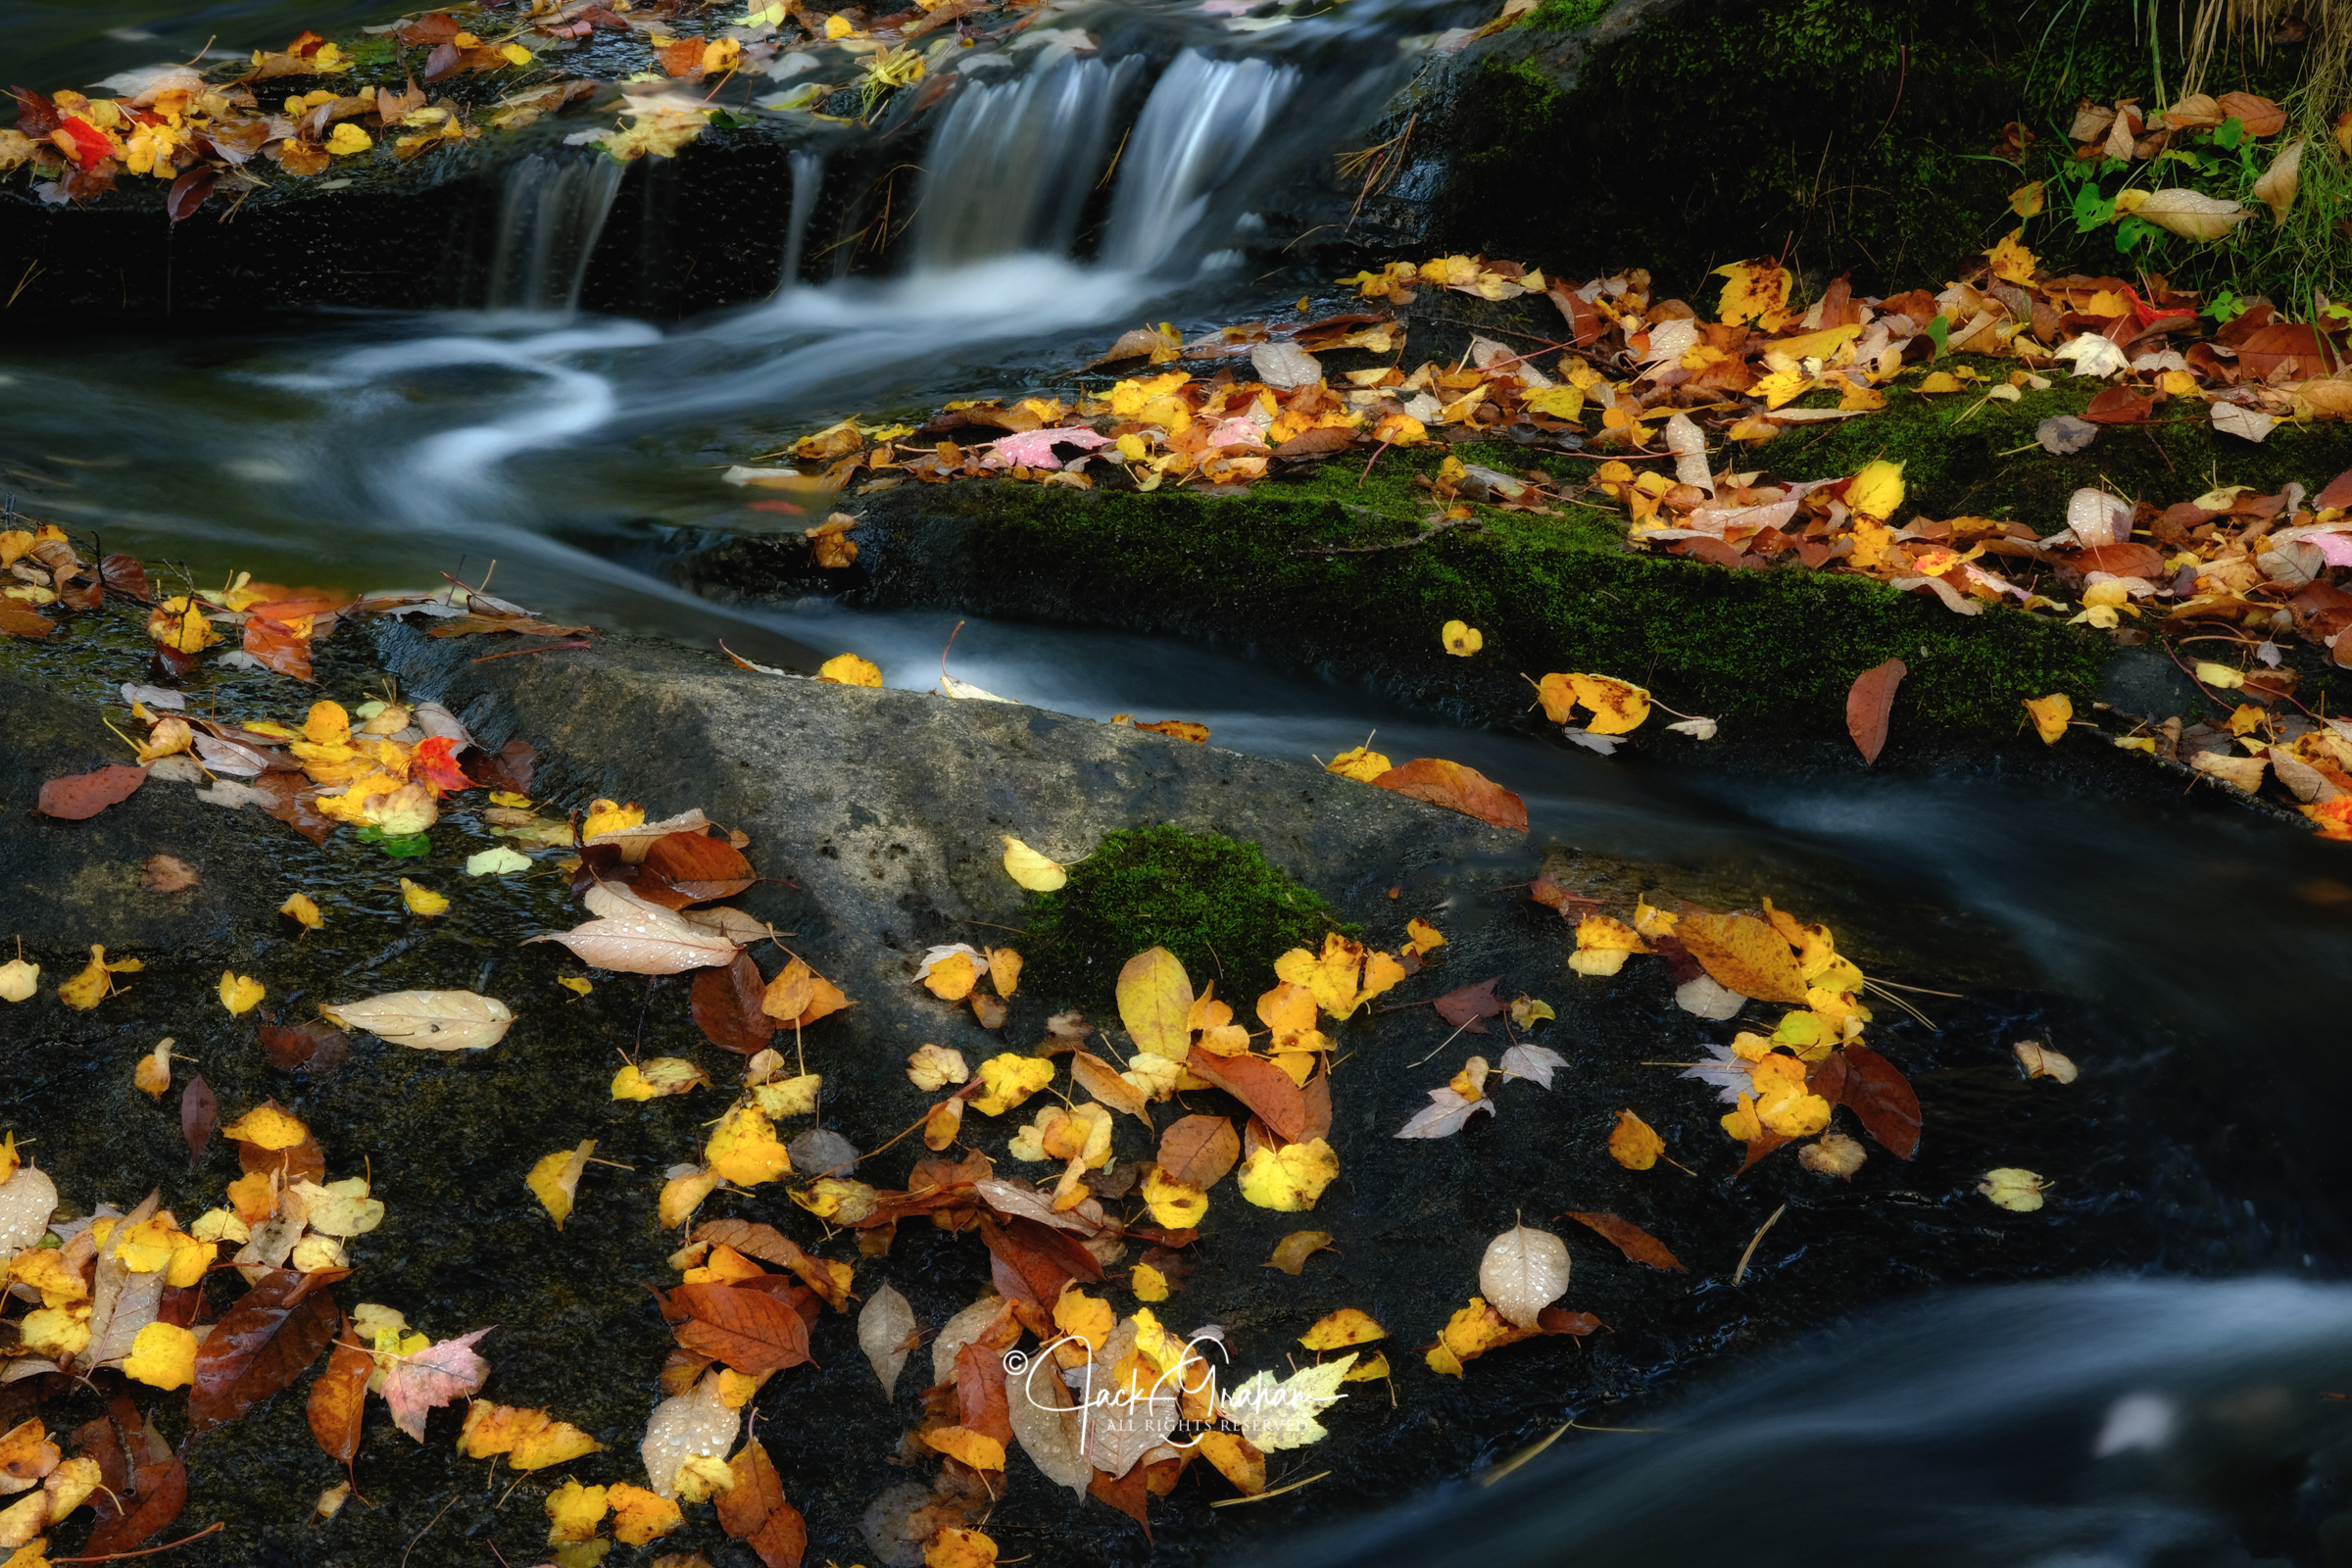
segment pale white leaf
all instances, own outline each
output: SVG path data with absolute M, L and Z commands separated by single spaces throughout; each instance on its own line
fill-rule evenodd
M 1736 1103 L 1740 1094 L 1752 1092 L 1753 1080 L 1747 1065 L 1737 1057 L 1727 1046 L 1714 1045 L 1706 1048 L 1715 1060 L 1690 1067 L 1679 1076 L 1702 1081 L 1716 1088 L 1722 1103 Z
M 2251 215 L 2239 204 L 2186 188 L 2175 187 L 2153 192 L 2131 215 L 2180 236 L 2196 241 L 2212 241 L 2223 237 Z
M 1417 1114 L 1394 1136 L 1400 1139 L 1432 1139 L 1451 1136 L 1462 1129 L 1473 1114 L 1483 1110 L 1492 1115 L 1494 1111 L 1493 1102 L 1485 1098 L 1470 1102 L 1448 1086 L 1428 1092 L 1433 1104 Z
M 2095 548 L 2128 541 L 2134 510 L 2132 504 L 2106 492 L 2086 487 L 2078 489 L 2069 497 L 2067 522 L 2075 543 L 2084 548 Z
M 701 808 L 692 808 L 677 815 L 628 828 L 612 830 L 586 838 L 585 845 L 613 845 L 618 847 L 624 863 L 639 863 L 655 841 L 673 832 L 702 833 L 711 825 Z
M 857 1329 L 859 1348 L 867 1357 L 883 1387 L 886 1401 L 894 1396 L 896 1383 L 910 1353 L 909 1341 L 918 1327 L 911 1307 L 903 1295 L 886 1282 L 870 1295 L 859 1312 Z
M 514 1016 L 503 1003 L 464 991 L 404 991 L 321 1008 L 322 1015 L 344 1028 L 366 1030 L 392 1044 L 433 1050 L 485 1049 L 497 1043 L 511 1026 Z
M 1697 740 L 1710 740 L 1716 737 L 1719 725 L 1715 717 L 1697 716 L 1670 723 L 1665 726 L 1668 730 L 1689 735 Z
M 723 1460 L 735 1444 L 741 1425 L 741 1413 L 727 1406 L 718 1375 L 708 1373 L 691 1392 L 664 1400 L 653 1410 L 641 1448 L 651 1490 L 664 1498 L 675 1497 L 678 1470 L 690 1459 L 700 1455 Z
M 1480 1294 L 1505 1318 L 1520 1328 L 1533 1328 L 1541 1311 L 1564 1295 L 1571 1275 L 1568 1249 L 1558 1236 L 1519 1224 L 1494 1238 L 1486 1251 L 1479 1270 Z
M 1665 446 L 1676 455 L 1676 476 L 1678 482 L 1713 494 L 1715 486 L 1707 461 L 1704 435 L 1687 414 L 1677 412 L 1668 420 L 1663 433 Z
M 1178 1378 L 1167 1375 L 1131 1396 L 1115 1373 L 1119 1363 L 1134 1351 L 1138 1336 L 1137 1323 L 1131 1318 L 1121 1321 L 1093 1359 L 1092 1386 L 1096 1401 L 1081 1417 L 1082 1453 L 1086 1462 L 1114 1480 L 1124 1477 L 1145 1454 L 1161 1443 L 1180 1418 L 1175 1392 Z
M 2257 443 L 2263 441 L 2278 421 L 2274 417 L 2238 404 L 2218 402 L 2211 407 L 2211 423 L 2215 430 Z
M 956 1355 L 964 1346 L 979 1338 L 1008 1306 L 1004 1298 L 991 1292 L 953 1315 L 943 1326 L 932 1344 L 933 1386 L 955 1381 Z
M 458 743 L 455 750 L 462 750 L 476 743 L 461 721 L 442 704 L 428 701 L 416 705 L 412 712 L 413 722 L 428 737 L 448 738 Z
M 1278 1451 L 1303 1446 L 1323 1439 L 1328 1433 L 1314 1418 L 1346 1395 L 1340 1390 L 1345 1376 L 1358 1358 L 1356 1352 L 1302 1368 L 1281 1381 L 1269 1371 L 1261 1371 L 1227 1395 L 1219 1405 L 1253 1446 L 1264 1451 Z
M 692 924 L 726 937 L 742 945 L 748 945 L 774 935 L 768 925 L 736 908 L 725 906 L 705 908 L 690 908 L 677 911 Z
M 1745 997 L 1719 984 L 1709 976 L 1702 974 L 1679 986 L 1675 995 L 1676 1004 L 1681 1009 L 1698 1016 L 1719 1021 L 1729 1019 L 1738 1013 L 1747 1001 Z
M 6 1183 L 0 1183 L 0 1261 L 4 1261 L 18 1251 L 39 1241 L 48 1228 L 49 1219 L 58 1204 L 58 1193 L 49 1175 L 30 1166 L 21 1166 Z
M 2129 370 L 2129 361 L 2119 346 L 2111 339 L 2100 333 L 2083 333 L 2068 341 L 2054 352 L 2053 360 L 2073 362 L 2075 376 L 2106 377 Z
M 465 863 L 465 873 L 470 877 L 507 874 L 531 870 L 532 862 L 527 857 L 515 851 L 502 846 L 483 851 L 469 857 Z
M 927 979 L 937 965 L 951 956 L 959 954 L 966 956 L 971 960 L 975 976 L 989 973 L 989 961 L 985 954 L 968 944 L 935 945 L 927 949 L 915 974 L 917 982 Z
M 1313 384 L 1322 378 L 1323 368 L 1319 361 L 1295 343 L 1286 341 L 1271 341 L 1250 346 L 1250 357 L 1252 367 L 1260 380 L 1277 389 L 1286 391 Z
M 1040 1471 L 1055 1485 L 1070 1488 L 1080 1501 L 1087 1496 L 1094 1470 L 1084 1455 L 1081 1438 L 1081 1414 L 1051 1354 L 1024 1354 L 1015 1350 L 1005 1357 L 1007 1417 L 1016 1441 Z
M 268 757 L 259 750 L 204 733 L 197 733 L 191 738 L 194 748 L 208 768 L 215 773 L 246 777 L 258 776 L 268 770 Z
M 1604 756 L 1611 756 L 1627 739 L 1621 735 L 1600 735 L 1579 727 L 1563 726 L 1564 737 L 1572 743 Z
M 1010 703 L 1011 699 L 1004 698 L 989 692 L 971 683 L 963 681 L 943 671 L 941 678 L 941 688 L 944 694 L 952 699 Z
M 551 941 L 563 944 L 588 964 L 616 972 L 657 975 L 731 964 L 738 950 L 734 940 L 686 920 L 677 913 L 627 895 L 608 883 L 591 890 L 587 906 L 594 911 L 602 906 L 612 910 L 570 930 L 527 939 L 523 945 Z
M 185 707 L 185 695 L 179 691 L 149 685 L 122 683 L 119 690 L 125 704 L 144 706 L 152 710 L 183 710 Z
M 1503 1055 L 1499 1065 L 1501 1073 L 1507 1077 L 1533 1080 L 1547 1090 L 1551 1087 L 1553 1072 L 1568 1065 L 1564 1057 L 1548 1048 L 1532 1044 L 1522 1044 L 1511 1047 Z

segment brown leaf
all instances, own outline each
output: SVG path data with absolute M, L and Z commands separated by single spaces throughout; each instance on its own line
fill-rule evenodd
M 730 965 L 698 970 L 689 992 L 692 1016 L 710 1040 L 720 1049 L 747 1057 L 767 1047 L 779 1023 L 761 1009 L 766 986 L 750 952 L 738 952 Z
M 323 1077 L 341 1065 L 350 1052 L 350 1036 L 321 1020 L 314 1020 L 294 1027 L 266 1023 L 257 1026 L 257 1039 L 271 1069 L 286 1072 L 300 1071 L 306 1079 L 315 1080 Z
M 175 857 L 159 854 L 148 858 L 142 864 L 142 889 L 153 894 L 171 894 L 197 886 L 201 880 L 197 869 Z
M 2102 389 L 2082 411 L 2079 417 L 2099 424 L 2132 424 L 2146 422 L 2152 414 L 2155 396 L 2135 393 L 2125 387 L 2115 386 Z
M 1139 1464 L 1129 1470 L 1124 1477 L 1114 1478 L 1098 1469 L 1088 1489 L 1091 1494 L 1135 1520 L 1143 1530 L 1150 1544 L 1152 1537 L 1148 1515 L 1149 1488 L 1149 1467 Z
M 1133 1115 L 1150 1127 L 1153 1125 L 1149 1109 L 1149 1101 L 1141 1091 L 1122 1077 L 1111 1064 L 1084 1051 L 1078 1051 L 1072 1054 L 1071 1069 L 1074 1082 L 1111 1109 Z
M 147 768 L 122 764 L 112 764 L 90 772 L 50 780 L 41 786 L 37 808 L 44 814 L 67 820 L 85 820 L 135 793 L 147 779 Z
M 955 1379 L 956 1394 L 957 1425 L 993 1438 L 1009 1449 L 1015 1442 L 1008 1412 L 1004 1350 L 1008 1347 L 983 1339 L 961 1346 L 956 1356 Z
M 375 1364 L 371 1353 L 361 1346 L 347 1323 L 342 1337 L 335 1342 L 326 1369 L 312 1383 L 307 1405 L 308 1424 L 322 1451 L 350 1467 L 360 1443 L 368 1382 Z
M 509 741 L 497 754 L 483 754 L 478 751 L 468 760 L 466 771 L 485 789 L 529 795 L 538 754 L 527 741 Z
M 1286 1142 L 1300 1142 L 1314 1135 L 1308 1131 L 1310 1116 L 1306 1096 L 1282 1067 L 1264 1058 L 1247 1055 L 1219 1056 L 1195 1047 L 1190 1050 L 1186 1063 L 1192 1072 L 1234 1097 L 1264 1121 L 1272 1131 Z
M 715 1497 L 719 1522 L 730 1538 L 746 1541 L 767 1568 L 798 1568 L 806 1549 L 807 1532 L 802 1515 L 786 1500 L 777 1472 L 764 1446 L 755 1439 L 729 1462 L 736 1484 Z
M 1874 763 L 1886 744 L 1891 706 L 1896 688 L 1909 670 L 1900 659 L 1892 659 L 1858 675 L 1849 691 L 1846 707 L 1848 731 L 1867 763 Z
M 669 1292 L 667 1312 L 685 1317 L 674 1333 L 682 1347 L 710 1356 L 748 1376 L 755 1376 L 809 1361 L 807 1324 L 791 1306 L 762 1291 L 713 1284 L 682 1285 Z
M 2225 118 L 2235 118 L 2241 121 L 2248 135 L 2258 138 L 2270 136 L 2282 130 L 2287 122 L 2286 110 L 2269 98 L 2242 91 L 2233 91 L 2218 96 L 2216 107 Z
M 130 1551 L 172 1524 L 183 1510 L 188 1493 L 188 1480 L 183 1461 L 175 1454 L 165 1462 L 140 1466 L 136 1473 L 138 1504 L 101 1524 L 82 1547 L 82 1555 L 98 1557 Z
M 836 1283 L 822 1261 L 811 1256 L 770 1225 L 729 1217 L 704 1222 L 693 1234 L 693 1240 L 730 1247 L 743 1255 L 774 1263 L 791 1271 L 838 1310 L 846 1310 L 848 1297 L 844 1289 Z
M 998 1278 L 1010 1286 L 1006 1293 L 1049 1308 L 1059 1298 L 1063 1286 L 1072 1279 L 1098 1283 L 1103 1278 L 1100 1261 L 1071 1236 L 1022 1217 L 999 1220 L 994 1214 L 983 1213 L 978 1226 L 994 1261 L 1004 1266 L 995 1271 Z
M 752 886 L 758 879 L 745 857 L 725 841 L 697 832 L 676 832 L 660 837 L 648 848 L 632 890 L 639 898 L 672 908 L 731 896 Z
M 2164 555 L 2148 545 L 2132 543 L 2116 543 L 2073 552 L 2064 558 L 2066 564 L 2074 570 L 2085 574 L 2094 571 L 2103 571 L 2117 576 L 2137 577 L 2152 581 L 2164 577 Z
M 1537 1325 L 1539 1331 L 1545 1334 L 1584 1337 L 1606 1328 L 1606 1324 L 1591 1313 L 1570 1311 L 1554 1306 L 1544 1308 L 1538 1314 Z
M 270 670 L 293 679 L 308 682 L 312 680 L 311 642 L 283 623 L 256 612 L 248 614 L 242 629 L 241 649 Z
M 1839 1102 L 1854 1110 L 1873 1139 L 1899 1157 L 1909 1159 L 1916 1152 L 1922 1129 L 1922 1115 L 1916 1095 L 1905 1076 L 1882 1055 L 1864 1047 L 1849 1044 L 1839 1051 L 1847 1066 L 1839 1092 Z
M 1544 870 L 1532 884 L 1530 897 L 1535 902 L 1554 909 L 1563 919 L 1572 923 L 1601 907 L 1602 901 L 1572 893 L 1560 885 L 1549 870 Z
M 1688 1271 L 1672 1252 L 1647 1232 L 1612 1213 L 1570 1211 L 1565 1215 L 1586 1225 L 1618 1247 L 1627 1258 L 1661 1270 Z
M 1464 813 L 1500 828 L 1525 831 L 1529 823 L 1523 800 L 1466 765 L 1436 759 L 1418 759 L 1392 769 L 1371 781 L 1375 786 Z
M 144 567 L 138 558 L 122 554 L 113 554 L 104 558 L 100 565 L 101 578 L 106 589 L 140 602 L 150 602 L 154 595 Z
M 302 1143 L 281 1150 L 265 1150 L 257 1144 L 239 1142 L 237 1146 L 242 1169 L 246 1172 L 282 1172 L 286 1184 L 304 1181 L 322 1182 L 326 1174 L 322 1148 L 314 1136 L 306 1137 Z
M 1330 1233 L 1318 1231 L 1300 1231 L 1288 1234 L 1277 1243 L 1264 1266 L 1274 1268 L 1295 1277 L 1300 1274 L 1307 1258 L 1315 1252 L 1332 1247 L 1333 1239 Z
M 336 1333 L 338 1314 L 328 1286 L 349 1271 L 336 1269 L 306 1273 L 290 1269 L 271 1269 L 226 1312 L 197 1349 L 189 1408 L 192 1435 L 228 1422 L 290 1385 L 312 1364 Z
M 1156 1159 L 1164 1175 L 1173 1180 L 1204 1191 L 1220 1180 L 1237 1164 L 1241 1154 L 1239 1134 L 1228 1117 L 1201 1114 L 1185 1116 L 1170 1126 L 1160 1138 Z
M 199 1074 L 190 1080 L 183 1091 L 181 1105 L 183 1137 L 190 1152 L 192 1169 L 197 1165 L 219 1123 L 219 1109 L 216 1096 L 203 1076 Z
M 1483 1035 L 1487 1032 L 1481 1020 L 1501 1014 L 1508 1005 L 1496 997 L 1495 989 L 1500 979 L 1498 975 L 1486 982 L 1462 987 L 1436 999 L 1432 1004 L 1442 1018 L 1460 1031 Z
M 1355 439 L 1354 432 L 1345 428 L 1328 427 L 1308 430 L 1288 439 L 1273 449 L 1271 457 L 1287 459 L 1326 457 L 1347 449 Z
M 0 633 L 35 640 L 44 638 L 56 629 L 56 623 L 39 614 L 18 600 L 0 599 Z

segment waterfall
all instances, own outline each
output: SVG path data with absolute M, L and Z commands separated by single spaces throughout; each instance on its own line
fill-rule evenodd
M 1258 59 L 1214 60 L 1187 48 L 1164 71 L 1135 125 L 1122 159 L 1103 254 L 1104 263 L 1120 270 L 1149 270 L 1169 263 L 1186 240 L 1218 237 L 1201 231 L 1215 198 L 1248 173 L 1276 116 L 1301 79 L 1298 69 Z
M 508 172 L 500 211 L 487 304 L 490 309 L 547 314 L 567 313 L 575 309 L 587 263 L 607 220 L 624 167 L 603 156 L 567 156 L 543 151 L 517 162 Z
M 808 225 L 821 190 L 824 165 L 824 154 L 812 149 L 795 149 L 788 156 L 792 189 L 787 237 L 779 282 L 780 289 L 789 290 L 797 286 Z
M 1123 88 L 1140 64 L 1131 58 L 1110 66 L 1096 58 L 1068 58 L 1002 84 L 966 83 L 931 139 L 928 170 L 920 188 L 914 262 L 917 270 L 933 270 L 1023 252 L 1066 253 L 1104 158 Z

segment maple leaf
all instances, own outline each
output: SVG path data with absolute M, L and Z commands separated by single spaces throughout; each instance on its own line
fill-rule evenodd
M 1358 1358 L 1353 1351 L 1337 1359 L 1303 1368 L 1279 1381 L 1271 1371 L 1260 1371 L 1220 1399 L 1220 1406 L 1249 1442 L 1262 1451 L 1278 1451 L 1303 1446 L 1322 1440 L 1329 1433 L 1314 1418 L 1346 1396 L 1339 1388 Z
M 566 1423 L 553 1419 L 547 1410 L 505 1406 L 477 1399 L 471 1403 L 457 1445 L 462 1453 L 478 1459 L 504 1454 L 515 1470 L 534 1470 L 561 1464 L 604 1448 L 605 1445 Z
M 441 1341 L 397 1361 L 386 1374 L 381 1391 L 398 1428 L 422 1444 L 426 1413 L 445 1406 L 457 1397 L 477 1393 L 490 1370 L 489 1364 L 470 1348 L 492 1329 L 484 1328 L 455 1339 Z

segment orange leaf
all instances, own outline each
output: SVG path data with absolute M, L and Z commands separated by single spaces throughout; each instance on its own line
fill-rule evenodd
M 1570 1211 L 1565 1215 L 1586 1225 L 1618 1247 L 1627 1258 L 1661 1270 L 1688 1271 L 1672 1252 L 1646 1231 L 1612 1213 Z
M 1455 810 L 1501 828 L 1526 831 L 1528 820 L 1523 799 L 1465 765 L 1437 759 L 1417 759 L 1372 779 L 1375 786 Z
M 665 1312 L 686 1318 L 674 1331 L 680 1346 L 708 1355 L 751 1377 L 808 1361 L 807 1322 L 789 1304 L 764 1291 L 714 1284 L 680 1285 L 669 1293 Z
M 1199 1114 L 1182 1118 L 1170 1126 L 1160 1141 L 1156 1158 L 1163 1174 L 1170 1179 L 1203 1191 L 1224 1177 L 1240 1159 L 1240 1139 L 1229 1117 Z
M 1900 659 L 1892 659 L 1858 675 L 1848 693 L 1846 711 L 1849 733 L 1868 764 L 1874 763 L 1886 742 L 1891 704 L 1897 687 L 1909 670 Z

